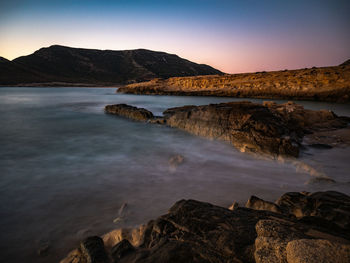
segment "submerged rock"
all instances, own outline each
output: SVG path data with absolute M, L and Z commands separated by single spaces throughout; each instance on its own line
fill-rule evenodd
M 318 192 L 313 194 L 307 193 L 286 193 L 275 204 L 285 212 L 281 213 L 238 207 L 232 210 L 193 200 L 180 200 L 172 206 L 167 214 L 149 222 L 146 226 L 128 232 L 121 237 L 122 230 L 112 231 L 119 237 L 110 243 L 111 233 L 108 239 L 104 238 L 107 253 L 113 262 L 128 263 L 135 263 L 192 262 L 305 262 L 349 262 L 350 240 L 349 227 L 346 223 L 346 215 L 350 214 L 348 203 L 350 197 L 336 192 Z M 78 250 L 72 252 L 63 262 L 84 263 L 87 257 Z M 298 219 L 294 216 L 295 208 L 306 195 L 314 201 L 303 202 L 303 213 Z M 89 247 L 88 251 L 103 251 L 100 239 L 96 244 L 96 250 Z M 76 261 L 67 261 L 69 257 Z M 274 206 L 265 206 L 269 209 Z M 315 201 L 317 205 L 312 205 Z M 342 222 L 339 218 L 344 218 Z
M 336 116 L 333 112 L 323 110 L 319 111 L 306 110 L 300 105 L 290 102 L 283 104 L 277 104 L 273 102 L 265 102 L 263 105 L 244 101 L 198 106 L 187 106 L 167 109 L 164 113 L 164 117 L 154 117 L 152 113 L 144 109 L 130 106 L 124 104 L 108 105 L 105 108 L 105 112 L 130 118 L 135 120 L 148 121 L 152 123 L 164 124 L 187 131 L 193 134 L 209 138 L 228 141 L 242 152 L 247 152 L 261 154 L 266 154 L 273 157 L 286 156 L 298 157 L 299 153 L 299 149 L 304 135 L 317 131 L 332 130 L 346 127 L 348 123 L 347 119 Z

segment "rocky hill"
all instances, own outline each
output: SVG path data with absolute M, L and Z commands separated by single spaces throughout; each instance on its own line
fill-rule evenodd
M 320 100 L 325 101 L 350 102 L 350 65 L 349 60 L 339 66 L 329 67 L 304 69 L 294 70 L 288 70 L 269 72 L 262 72 L 228 75 L 230 74 L 209 76 L 183 77 L 170 78 L 165 80 L 157 79 L 147 82 L 132 84 L 126 86 L 118 89 L 118 92 L 133 94 L 185 95 L 206 96 L 221 96 L 247 98 L 293 99 L 296 100 Z
M 221 72 L 207 65 L 197 64 L 181 58 L 176 55 L 142 49 L 121 51 L 103 50 L 99 50 L 76 48 L 55 45 L 47 48 L 43 48 L 30 55 L 17 58 L 12 61 L 0 58 L 0 85 L 8 85 L 42 83 L 54 83 L 52 82 L 95 85 L 109 85 L 130 83 L 149 80 L 156 78 L 167 78 L 177 76 L 190 76 L 214 74 L 221 74 Z

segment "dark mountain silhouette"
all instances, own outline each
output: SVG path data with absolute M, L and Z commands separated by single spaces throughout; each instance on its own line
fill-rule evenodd
M 73 48 L 55 45 L 47 48 L 42 48 L 30 55 L 17 58 L 12 61 L 0 58 L 0 84 L 6 84 L 10 85 L 21 84 L 54 82 L 73 83 L 96 84 L 96 85 L 129 83 L 149 80 L 155 78 L 167 78 L 177 76 L 193 76 L 202 75 L 221 74 L 221 72 L 207 65 L 201 64 L 197 64 L 172 54 L 147 50 L 143 49 L 120 51 Z
M 347 60 L 338 66 L 346 66 L 350 65 L 350 59 Z

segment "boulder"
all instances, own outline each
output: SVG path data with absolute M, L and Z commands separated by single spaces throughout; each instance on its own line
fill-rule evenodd
M 301 192 L 303 193 L 295 192 L 290 192 L 283 195 L 276 201 L 276 204 L 289 213 L 294 215 L 299 218 L 308 216 L 317 217 L 330 221 L 345 229 L 350 230 L 350 197 L 344 194 L 338 192 L 332 191 L 328 191 L 324 192 L 317 192 L 313 193 Z
M 350 197 L 336 192 L 318 192 L 313 194 L 309 193 L 288 193 L 282 196 L 278 202 L 283 213 L 240 207 L 236 207 L 232 210 L 207 203 L 191 200 L 180 200 L 171 207 L 168 213 L 151 221 L 139 228 L 126 231 L 116 230 L 104 236 L 104 242 L 99 237 L 92 237 L 82 242 L 80 248 L 70 253 L 61 263 L 108 262 L 108 258 L 113 258 L 113 262 L 124 263 L 203 262 L 219 263 L 224 262 L 259 262 L 349 262 L 350 236 L 345 224 L 339 224 L 339 217 L 327 217 L 327 213 L 336 213 L 329 210 L 330 205 L 334 206 L 335 210 L 342 210 L 345 215 L 347 203 Z M 293 214 L 294 208 L 301 196 L 311 197 L 313 201 L 304 201 L 305 207 L 301 210 L 307 216 L 299 215 L 299 220 Z M 257 209 L 273 207 L 271 203 L 255 197 L 251 203 L 262 202 L 262 206 L 258 205 Z M 313 202 L 317 203 L 316 210 Z M 290 210 L 292 215 L 287 214 Z
M 247 208 L 249 208 L 257 210 L 265 210 L 277 213 L 282 213 L 282 212 L 279 206 L 271 202 L 267 201 L 266 201 L 255 196 L 251 196 L 247 202 L 246 205 Z
M 114 105 L 109 105 L 105 106 L 105 112 L 107 113 L 125 117 L 131 119 L 138 121 L 148 121 L 148 120 L 153 118 L 153 113 L 143 108 L 139 108 L 124 104 L 116 104 Z
M 103 241 L 100 237 L 96 236 L 86 238 L 84 241 L 82 241 L 80 245 L 80 249 L 82 257 L 83 258 L 85 259 L 86 263 L 108 263 L 110 262 L 105 250 Z
M 288 243 L 286 249 L 287 261 L 295 263 L 302 263 L 306 262 L 311 263 L 346 263 L 350 262 L 350 244 L 343 244 L 321 239 L 312 239 L 314 240 L 306 239 L 301 239 L 299 240 L 295 240 Z

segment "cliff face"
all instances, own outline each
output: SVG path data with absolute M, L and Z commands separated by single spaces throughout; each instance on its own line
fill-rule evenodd
M 339 66 L 294 70 L 289 70 L 270 72 L 262 72 L 241 74 L 188 77 L 180 77 L 170 78 L 166 80 L 157 79 L 147 82 L 128 85 L 124 87 L 119 88 L 117 92 L 133 94 L 185 95 L 220 96 L 225 96 L 247 98 L 264 98 L 329 101 L 346 102 L 350 101 L 350 65 L 348 61 Z
M 221 72 L 209 66 L 197 64 L 181 58 L 176 55 L 142 49 L 122 51 L 100 50 L 73 48 L 55 45 L 47 48 L 43 48 L 30 55 L 17 58 L 13 61 L 9 61 L 4 59 L 0 61 L 0 84 L 9 84 L 55 82 L 77 83 L 96 84 L 96 85 L 129 83 L 148 80 L 155 78 L 167 78 L 177 76 L 189 76 L 213 74 L 221 74 Z

